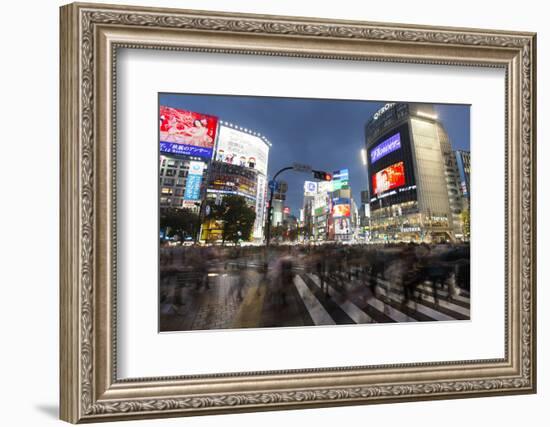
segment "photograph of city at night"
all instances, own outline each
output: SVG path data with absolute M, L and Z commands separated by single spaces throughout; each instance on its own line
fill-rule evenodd
M 159 332 L 280 327 L 300 327 L 470 320 L 470 105 L 353 100 L 161 93 L 158 98 L 159 148 Z

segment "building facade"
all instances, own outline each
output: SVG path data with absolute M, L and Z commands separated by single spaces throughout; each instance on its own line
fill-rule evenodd
M 454 152 L 460 181 L 460 190 L 465 202 L 469 204 L 470 198 L 470 152 L 462 150 L 457 150 Z
M 171 154 L 167 155 L 161 154 L 159 161 L 159 201 L 161 211 L 168 208 L 187 209 L 198 214 L 201 200 L 205 192 L 206 177 L 208 172 L 208 163 L 198 160 L 191 160 L 190 158 Z
M 220 121 L 215 150 L 207 177 L 206 198 L 215 200 L 219 204 L 226 195 L 237 195 L 243 197 L 250 208 L 254 210 L 256 216 L 253 228 L 251 239 L 258 242 L 263 240 L 266 215 L 267 181 L 266 176 L 267 172 L 269 151 L 271 144 L 264 136 L 252 130 L 224 121 Z M 221 224 L 210 220 L 203 228 L 201 238 L 206 241 L 217 241 L 221 233 Z
M 367 171 L 369 178 L 369 207 L 370 213 L 368 231 L 371 240 L 380 242 L 395 241 L 455 241 L 461 239 L 462 227 L 461 221 L 462 201 L 460 190 L 460 182 L 456 159 L 447 134 L 431 105 L 399 103 L 388 103 L 369 120 L 366 126 Z
M 228 195 L 237 195 L 243 197 L 248 205 L 255 213 L 255 220 L 250 240 L 263 241 L 266 209 L 268 156 L 271 145 L 267 138 L 259 133 L 221 120 L 217 117 L 161 105 L 159 111 L 160 156 L 159 161 L 159 202 L 161 214 L 167 209 L 185 209 L 198 214 L 202 223 L 200 236 L 202 240 L 215 241 L 220 233 L 220 225 L 215 221 L 205 221 L 206 199 L 215 199 L 218 204 Z

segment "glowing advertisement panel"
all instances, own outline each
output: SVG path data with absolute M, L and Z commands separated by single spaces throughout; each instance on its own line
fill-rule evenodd
M 305 181 L 304 184 L 304 195 L 307 196 L 315 196 L 317 193 L 318 187 L 317 182 L 309 181 Z
M 336 191 L 348 186 L 349 184 L 349 169 L 342 169 L 333 172 L 333 191 Z
M 159 111 L 160 151 L 166 153 L 203 157 L 209 159 L 212 157 L 215 140 L 218 121 L 217 117 L 190 111 L 177 109 L 161 105 Z
M 371 163 L 374 163 L 381 158 L 401 148 L 400 133 L 397 133 L 382 142 L 372 149 L 370 153 L 371 159 Z
M 333 191 L 333 182 L 331 181 L 322 181 L 315 183 L 317 184 L 318 192 L 321 193 L 328 193 Z
M 349 217 L 351 213 L 351 206 L 348 199 L 336 199 L 333 204 L 332 215 L 334 218 L 343 217 Z M 344 200 L 348 201 L 345 204 Z
M 269 147 L 261 137 L 227 126 L 221 125 L 219 129 L 218 143 L 216 154 L 216 160 L 222 162 L 254 169 L 267 176 L 267 171 Z
M 184 198 L 186 200 L 200 200 L 200 192 L 203 170 L 206 163 L 195 161 L 191 161 L 189 165 L 189 171 L 186 183 Z
M 350 218 L 346 217 L 342 217 L 340 218 L 336 218 L 334 221 L 334 230 L 335 234 L 340 235 L 347 234 L 351 234 L 351 223 Z
M 339 180 L 337 181 L 333 181 L 333 191 L 342 190 L 340 189 L 345 189 L 349 188 L 349 181 L 345 180 Z
M 255 208 L 256 216 L 253 229 L 253 237 L 259 239 L 263 238 L 263 228 L 265 221 L 266 202 L 267 188 L 267 184 L 266 179 L 263 175 L 259 174 L 257 175 L 256 196 L 256 201 Z
M 336 181 L 340 180 L 347 181 L 349 178 L 349 169 L 341 169 L 343 170 L 338 170 L 333 172 L 333 181 Z
M 383 169 L 372 176 L 372 185 L 374 193 L 378 195 L 386 191 L 405 185 L 405 171 L 403 162 L 398 162 Z

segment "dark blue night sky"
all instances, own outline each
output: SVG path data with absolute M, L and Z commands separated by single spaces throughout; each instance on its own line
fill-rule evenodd
M 356 203 L 360 205 L 360 191 L 367 189 L 367 174 L 361 160 L 360 151 L 364 146 L 364 127 L 371 116 L 387 102 L 375 101 L 335 100 L 263 97 L 172 94 L 160 94 L 159 99 L 160 104 L 216 116 L 223 120 L 260 133 L 271 141 L 272 147 L 269 154 L 268 173 L 270 177 L 280 169 L 295 162 L 310 164 L 313 168 L 332 172 L 339 169 L 348 168 L 350 173 L 350 184 Z M 435 104 L 435 110 L 449 135 L 453 149 L 470 150 L 470 107 L 465 105 Z M 288 188 L 286 205 L 290 207 L 292 214 L 298 216 L 303 200 L 303 181 L 311 179 L 311 175 L 289 171 L 284 173 L 279 177 L 288 182 Z

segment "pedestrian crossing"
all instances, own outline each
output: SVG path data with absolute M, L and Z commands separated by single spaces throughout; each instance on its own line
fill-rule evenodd
M 333 272 L 322 279 L 316 274 L 295 266 L 293 280 L 288 285 L 282 284 L 277 276 L 267 279 L 256 271 L 249 269 L 247 274 L 226 272 L 213 274 L 206 287 L 204 280 L 181 281 L 176 279 L 164 284 L 160 294 L 160 314 L 163 330 L 196 330 L 238 328 L 392 323 L 465 320 L 470 319 L 470 294 L 461 289 L 450 287 L 451 298 L 443 288 L 434 289 L 428 282 L 416 287 L 407 302 L 402 289 L 381 278 L 376 279 L 376 287 L 370 288 L 373 283 L 370 277 L 359 272 Z
M 335 276 L 323 283 L 315 273 L 297 273 L 294 279 L 294 285 L 314 324 L 319 325 L 326 325 L 379 323 L 466 320 L 470 318 L 470 299 L 468 294 L 454 294 L 449 298 L 446 292 L 438 288 L 435 292 L 436 298 L 434 298 L 434 291 L 427 283 L 418 286 L 412 298 L 404 303 L 403 293 L 382 279 L 378 279 L 375 295 L 371 292 L 365 292 L 365 287 L 360 285 L 352 286 L 344 286 Z
M 336 323 L 327 311 L 325 307 L 308 287 L 305 282 L 300 276 L 296 276 L 294 282 L 298 292 L 311 318 L 316 325 L 335 325 Z

